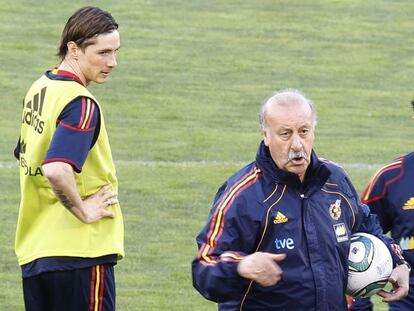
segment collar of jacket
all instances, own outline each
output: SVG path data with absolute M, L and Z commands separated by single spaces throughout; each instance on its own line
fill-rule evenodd
M 259 146 L 256 157 L 257 166 L 262 170 L 265 180 L 272 183 L 286 184 L 294 187 L 298 189 L 306 189 L 310 185 L 314 186 L 316 185 L 321 186 L 324 184 L 331 174 L 330 169 L 317 157 L 316 153 L 312 150 L 311 158 L 311 162 L 307 169 L 304 181 L 302 183 L 296 174 L 285 171 L 278 168 L 271 157 L 269 149 L 262 140 Z

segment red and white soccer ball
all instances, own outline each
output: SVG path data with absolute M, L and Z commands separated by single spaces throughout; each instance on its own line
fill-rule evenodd
M 358 232 L 352 235 L 348 260 L 349 267 L 348 278 L 348 284 L 346 294 L 353 297 L 370 297 L 382 289 L 386 284 L 393 268 L 392 258 L 389 250 L 382 240 L 370 234 Z

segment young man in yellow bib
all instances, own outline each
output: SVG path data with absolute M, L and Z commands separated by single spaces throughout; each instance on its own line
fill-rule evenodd
M 101 107 L 96 99 L 86 88 L 90 82 L 104 83 L 117 65 L 116 56 L 120 43 L 118 25 L 111 14 L 96 7 L 84 7 L 75 12 L 68 20 L 62 34 L 58 55 L 61 61 L 57 68 L 47 72 L 32 84 L 24 99 L 20 137 L 15 152 L 20 169 L 21 200 L 16 234 L 15 249 L 22 271 L 24 299 L 26 310 L 35 311 L 60 310 L 115 310 L 115 283 L 113 266 L 124 256 L 123 235 L 123 220 L 117 197 L 118 184 Z

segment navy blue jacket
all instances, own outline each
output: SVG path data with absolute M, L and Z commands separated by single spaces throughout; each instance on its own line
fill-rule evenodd
M 384 232 L 385 233 L 391 232 L 392 238 L 399 244 L 403 251 L 404 258 L 414 268 L 414 189 L 413 185 L 414 175 L 414 151 L 395 160 L 379 169 L 374 175 L 362 194 L 362 201 L 369 205 L 371 212 L 377 215 Z M 390 305 L 397 309 L 399 306 L 403 310 L 413 310 L 414 300 L 414 269 L 412 269 L 410 275 L 410 289 L 407 297 Z M 365 310 L 363 311 L 372 310 L 372 304 L 369 299 L 357 299 L 350 310 L 356 311 Z
M 196 239 L 199 251 L 192 264 L 193 286 L 206 298 L 219 303 L 219 310 L 265 310 L 324 311 L 347 310 L 344 294 L 347 282 L 349 244 L 352 233 L 360 231 L 372 233 L 390 244 L 391 240 L 383 236 L 381 228 L 367 206 L 361 203 L 356 192 L 344 171 L 334 163 L 319 159 L 313 151 L 303 184 L 297 175 L 278 169 L 271 158 L 268 148 L 261 142 L 255 161 L 246 166 L 226 181 L 217 192 L 207 223 Z M 279 263 L 283 271 L 283 279 L 274 286 L 264 287 L 238 275 L 237 264 L 244 256 L 258 251 L 273 253 L 287 253 L 287 258 Z
M 378 170 L 362 194 L 362 201 L 369 205 L 372 213 L 377 214 L 384 233 L 391 232 L 392 237 L 401 247 L 405 258 L 414 267 L 414 188 L 413 184 L 414 176 L 414 151 L 402 157 L 396 159 L 392 162 Z

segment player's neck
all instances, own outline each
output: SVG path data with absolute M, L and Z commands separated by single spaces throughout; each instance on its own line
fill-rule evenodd
M 75 61 L 65 58 L 58 67 L 57 69 L 60 70 L 66 71 L 71 73 L 78 77 L 80 81 L 81 81 L 83 85 L 87 86 L 88 84 L 85 77 L 80 69 L 78 64 Z

